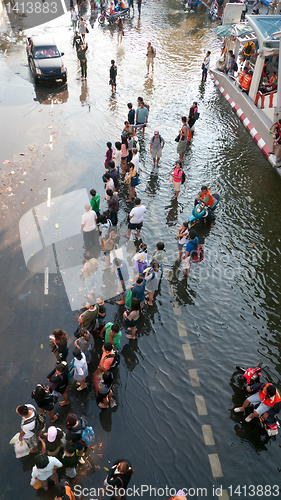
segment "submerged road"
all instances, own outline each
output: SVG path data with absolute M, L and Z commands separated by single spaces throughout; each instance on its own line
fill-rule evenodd
M 151 254 L 160 238 L 165 242 L 167 261 L 159 293 L 154 306 L 145 312 L 135 341 L 126 339 L 124 328 L 121 346 L 121 361 L 117 376 L 117 406 L 111 410 L 100 410 L 94 400 L 92 387 L 87 393 L 77 394 L 73 387 L 70 391 L 71 410 L 80 415 L 84 414 L 96 433 L 95 448 L 91 449 L 73 484 L 87 488 L 101 488 L 106 474 L 104 470 L 121 455 L 130 459 L 135 470 L 131 483 L 144 498 L 170 498 L 170 488 L 186 488 L 193 498 L 235 498 L 279 496 L 280 438 L 268 441 L 255 422 L 248 424 L 232 410 L 245 398 L 234 367 L 238 364 L 248 366 L 264 362 L 266 379 L 280 387 L 280 254 L 279 179 L 210 79 L 201 86 L 201 65 L 206 49 L 211 50 L 213 61 L 220 47 L 204 5 L 187 16 L 180 1 L 144 2 L 141 21 L 136 16 L 125 24 L 125 37 L 118 47 L 116 29 L 94 23 L 87 37 L 89 47 L 87 81 L 81 81 L 75 51 L 72 47 L 68 19 L 62 18 L 44 29 L 55 38 L 68 70 L 68 86 L 34 86 L 28 69 L 23 38 L 17 37 L 0 57 L 1 107 L 1 317 L 2 321 L 1 378 L 1 499 L 53 498 L 52 492 L 35 491 L 29 485 L 34 456 L 16 460 L 9 440 L 19 430 L 20 420 L 14 409 L 20 404 L 32 402 L 31 393 L 37 383 L 43 383 L 56 360 L 48 347 L 48 335 L 56 328 L 63 328 L 69 335 L 71 354 L 78 313 L 74 308 L 83 302 L 83 284 L 74 279 L 82 265 L 80 222 L 85 198 L 92 187 L 103 196 L 102 176 L 106 141 L 118 141 L 127 115 L 126 104 L 141 95 L 150 106 L 149 122 L 143 139 L 139 134 L 141 169 L 137 192 L 148 209 L 141 235 Z M 221 195 L 214 228 L 198 227 L 198 233 L 205 250 L 205 259 L 192 269 L 188 279 L 181 274 L 175 260 L 177 247 L 174 237 L 180 224 L 189 217 L 202 182 Z M 175 140 L 182 117 L 195 99 L 198 103 L 200 116 L 194 137 L 185 155 L 184 166 L 186 181 L 176 202 L 169 179 L 177 156 Z M 153 169 L 148 145 L 155 129 L 159 130 L 165 141 L 161 166 Z M 148 40 L 157 50 L 154 75 L 146 76 L 145 54 Z M 131 207 L 125 204 L 126 186 L 119 188 L 121 203 L 119 221 L 120 235 L 125 232 L 127 215 Z M 122 322 L 122 312 L 112 296 L 108 302 L 106 320 Z M 117 93 L 111 96 L 108 73 L 112 57 L 118 66 Z M 133 244 L 122 240 L 124 254 L 131 255 Z M 63 430 L 68 408 L 58 408 Z M 96 350 L 90 366 L 92 371 L 97 367 Z M 97 491 L 84 498 L 103 498 Z

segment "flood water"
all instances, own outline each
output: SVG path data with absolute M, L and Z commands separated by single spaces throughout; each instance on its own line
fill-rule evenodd
M 280 342 L 280 180 L 209 77 L 205 85 L 201 86 L 201 66 L 206 50 L 211 50 L 213 63 L 220 46 L 204 5 L 187 16 L 180 1 L 143 2 L 141 21 L 136 16 L 125 24 L 125 37 L 118 47 L 116 29 L 94 23 L 89 35 L 88 81 L 81 83 L 75 52 L 71 45 L 71 33 L 64 19 L 46 30 L 55 37 L 68 69 L 68 87 L 33 87 L 26 61 L 25 49 L 22 41 L 9 48 L 9 57 L 1 60 L 1 64 L 16 77 L 1 103 L 3 143 L 3 161 L 30 145 L 35 148 L 28 175 L 34 186 L 23 195 L 16 190 L 19 217 L 46 200 L 46 190 L 50 185 L 53 198 L 77 190 L 94 188 L 103 195 L 102 175 L 106 141 L 118 141 L 127 113 L 126 104 L 140 96 L 150 105 L 149 123 L 143 139 L 139 134 L 141 165 L 141 183 L 136 190 L 148 210 L 141 235 L 151 254 L 158 240 L 164 240 L 168 258 L 160 290 L 154 306 L 145 312 L 135 341 L 128 341 L 123 330 L 121 363 L 117 377 L 118 405 L 114 410 L 98 410 L 90 390 L 88 396 L 70 391 L 71 408 L 79 415 L 85 414 L 96 433 L 96 449 L 92 450 L 74 483 L 93 488 L 102 487 L 106 467 L 121 456 L 130 459 L 135 470 L 130 486 L 150 485 L 154 488 L 207 488 L 207 498 L 214 498 L 212 485 L 226 489 L 246 486 L 236 498 L 247 498 L 250 485 L 272 486 L 280 483 L 280 438 L 268 441 L 256 422 L 245 423 L 241 414 L 233 414 L 233 408 L 241 404 L 244 397 L 235 369 L 235 365 L 254 366 L 264 362 L 266 379 L 281 389 Z M 50 275 L 50 288 L 48 297 L 43 295 L 43 274 L 29 272 L 25 266 L 18 236 L 18 221 L 4 220 L 3 235 L 13 235 L 12 269 L 15 284 L 3 296 L 4 337 L 13 331 L 14 340 L 0 356 L 2 367 L 7 371 L 2 384 L 2 416 L 1 499 L 53 498 L 51 492 L 35 491 L 29 485 L 32 457 L 16 460 L 7 440 L 19 430 L 19 419 L 14 410 L 19 403 L 31 402 L 30 393 L 52 368 L 55 360 L 47 347 L 47 336 L 58 327 L 66 330 L 73 342 L 72 332 L 76 329 L 77 312 L 73 312 L 59 274 Z M 193 266 L 188 279 L 181 274 L 175 261 L 177 246 L 175 236 L 178 226 L 191 215 L 193 204 L 202 184 L 221 195 L 213 230 L 202 225 L 196 229 L 205 250 L 205 260 Z M 175 138 L 178 133 L 182 115 L 187 115 L 193 101 L 197 101 L 200 113 L 194 137 L 184 158 L 185 183 L 176 202 L 169 178 L 177 156 Z M 153 168 L 148 143 L 154 131 L 159 130 L 165 141 L 160 169 Z M 154 75 L 146 77 L 145 55 L 148 40 L 157 50 Z M 111 97 L 108 72 L 112 57 L 118 66 L 117 93 Z M 126 190 L 121 186 L 120 235 L 125 232 L 127 214 L 131 208 L 125 202 Z M 209 460 L 209 454 L 218 454 L 223 476 L 214 479 Z M 107 321 L 122 320 L 122 313 L 111 299 L 107 312 Z M 202 425 L 211 425 L 215 444 L 206 446 L 202 432 Z M 207 415 L 198 415 L 194 396 L 204 396 Z M 182 344 L 190 344 L 194 359 L 185 360 Z M 197 370 L 200 386 L 192 387 L 189 370 Z M 3 262 L 9 262 L 9 247 L 3 240 Z M 52 151 L 48 146 L 49 126 L 55 133 Z M 179 321 L 184 324 L 188 336 L 180 337 L 177 325 Z M 15 135 L 9 115 L 20 125 L 20 132 Z M 60 409 L 62 428 L 67 410 Z M 195 495 L 191 489 L 189 497 L 201 498 L 200 491 Z M 97 366 L 97 356 L 94 352 L 92 368 Z M 83 213 L 83 207 L 74 206 L 73 210 Z M 20 91 L 12 95 L 18 81 Z

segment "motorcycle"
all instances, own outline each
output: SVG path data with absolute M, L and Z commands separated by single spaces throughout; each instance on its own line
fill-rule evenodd
M 220 200 L 220 195 L 216 193 L 212 195 L 212 196 L 214 200 L 215 201 L 213 205 L 209 207 L 210 206 L 206 207 L 204 203 L 200 202 L 193 208 L 192 215 L 188 220 L 188 227 L 189 229 L 195 225 L 196 224 L 203 220 L 206 223 L 208 216 L 212 214 L 218 204 Z
M 246 369 L 240 366 L 236 366 L 236 368 L 239 372 L 243 374 L 244 378 L 244 385 L 245 391 L 247 386 L 253 386 L 253 384 L 260 383 L 261 376 L 261 370 L 267 367 L 260 367 L 258 366 L 254 368 L 250 368 L 250 367 Z M 269 437 L 278 435 L 280 425 L 278 421 L 275 416 L 269 416 L 264 419 L 262 415 L 258 417 L 260 427 L 266 432 Z M 253 391 L 251 394 L 253 394 L 258 391 Z M 250 394 L 247 391 L 248 396 Z
M 119 12 L 119 11 L 112 14 L 109 13 L 105 10 L 102 12 L 98 19 L 99 24 L 104 25 L 105 21 L 106 22 L 109 24 L 114 24 L 117 19 L 121 18 L 123 19 L 127 17 L 129 18 L 130 16 L 130 10 L 131 9 L 127 8 L 123 10 Z

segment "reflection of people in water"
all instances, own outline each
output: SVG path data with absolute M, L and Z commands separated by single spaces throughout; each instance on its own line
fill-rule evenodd
M 81 88 L 80 101 L 82 106 L 87 105 L 88 94 L 88 90 L 87 81 L 85 80 L 84 79 L 81 83 Z

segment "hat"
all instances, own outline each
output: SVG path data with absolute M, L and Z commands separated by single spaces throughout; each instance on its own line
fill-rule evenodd
M 47 438 L 49 442 L 54 442 L 56 440 L 57 434 L 57 428 L 55 426 L 51 426 L 50 428 L 49 426 Z
M 154 134 L 155 135 L 159 135 L 159 131 L 155 131 Z

